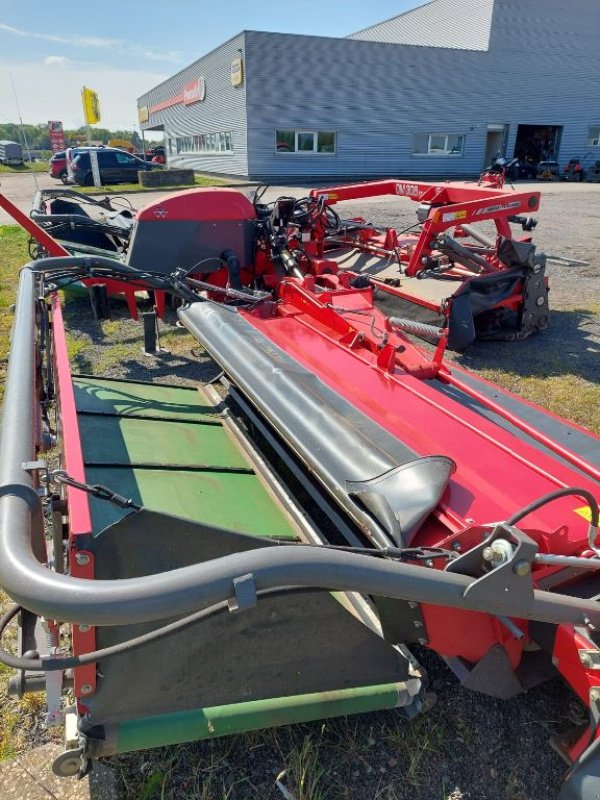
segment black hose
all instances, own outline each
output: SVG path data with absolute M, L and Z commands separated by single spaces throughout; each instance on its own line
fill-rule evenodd
M 205 621 L 230 609 L 229 601 L 220 601 L 166 625 L 115 645 L 86 653 L 79 656 L 39 658 L 27 658 L 15 656 L 0 648 L 0 662 L 13 669 L 43 672 L 62 671 L 90 664 L 129 652 L 157 640 L 178 632 L 196 623 Z M 288 587 L 280 589 L 262 590 L 256 592 L 257 598 L 278 596 L 301 591 L 306 592 L 327 591 L 323 589 L 313 588 L 308 590 L 297 587 Z M 24 610 L 22 606 L 14 604 L 0 620 L 0 642 L 7 627 L 17 614 Z
M 599 524 L 600 515 L 598 502 L 592 493 L 586 489 L 575 487 L 567 487 L 565 488 L 556 490 L 542 496 L 533 501 L 528 505 L 521 509 L 506 520 L 506 524 L 510 525 L 514 525 L 528 515 L 548 503 L 565 496 L 579 496 L 586 500 L 591 512 L 591 523 L 593 527 L 598 528 Z

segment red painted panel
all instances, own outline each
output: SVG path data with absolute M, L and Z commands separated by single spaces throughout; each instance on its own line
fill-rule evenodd
M 52 301 L 54 341 L 56 373 L 61 412 L 64 466 L 69 475 L 79 481 L 85 481 L 85 474 L 72 380 L 60 302 L 56 294 Z M 78 489 L 66 487 L 69 508 L 70 536 L 91 533 L 92 525 L 88 494 Z
M 138 223 L 143 222 L 194 221 L 245 220 L 254 219 L 256 215 L 254 207 L 247 197 L 234 189 L 218 187 L 206 187 L 180 191 L 165 196 L 143 207 L 139 212 L 137 217 Z
M 395 374 L 384 373 L 376 367 L 376 356 L 363 348 L 353 350 L 340 346 L 333 332 L 319 331 L 306 315 L 265 320 L 251 314 L 244 314 L 248 321 L 337 392 L 351 400 L 358 408 L 421 455 L 442 454 L 449 456 L 458 464 L 443 502 L 452 513 L 480 524 L 507 518 L 510 514 L 547 492 L 560 487 L 575 485 L 597 491 L 597 485 L 467 408 L 441 394 L 429 383 L 396 370 Z M 553 541 L 554 551 L 564 553 L 580 552 L 587 540 L 587 521 L 574 511 L 583 504 L 576 498 L 562 498 L 527 517 L 526 527 L 551 532 L 564 524 L 567 530 Z M 354 327 L 368 331 L 371 321 L 368 316 L 352 318 Z

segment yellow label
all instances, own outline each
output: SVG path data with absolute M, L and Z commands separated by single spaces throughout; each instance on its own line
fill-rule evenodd
M 138 109 L 138 118 L 140 123 L 148 122 L 149 118 L 149 110 L 148 106 L 143 106 Z
M 588 505 L 583 507 L 579 508 L 573 510 L 589 522 L 591 522 L 591 510 Z
M 442 222 L 448 222 L 467 218 L 467 211 L 465 210 L 460 211 L 448 212 L 446 213 L 442 212 L 438 212 L 438 215 L 436 221 L 440 221 L 440 217 Z

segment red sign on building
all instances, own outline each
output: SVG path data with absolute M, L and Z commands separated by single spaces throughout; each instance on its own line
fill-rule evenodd
M 54 153 L 65 149 L 65 142 L 62 121 L 48 121 L 48 128 L 50 139 L 51 150 Z
M 202 76 L 185 84 L 183 88 L 182 97 L 183 104 L 188 105 L 204 100 L 205 96 L 205 81 Z

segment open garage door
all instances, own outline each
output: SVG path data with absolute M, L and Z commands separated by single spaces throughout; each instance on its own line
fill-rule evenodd
M 518 125 L 514 152 L 514 156 L 523 162 L 536 163 L 557 158 L 562 134 L 562 126 L 530 125 Z

